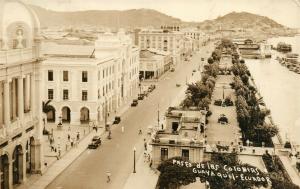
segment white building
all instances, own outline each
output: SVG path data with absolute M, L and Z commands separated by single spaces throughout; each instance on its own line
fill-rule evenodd
M 162 55 L 157 54 L 148 50 L 141 50 L 140 53 L 140 71 L 139 69 L 141 79 L 158 79 L 164 72 L 164 56 Z
M 45 82 L 43 89 L 43 101 L 52 100 L 50 104 L 53 109 L 47 115 L 47 120 L 58 122 L 61 120 L 76 125 L 93 120 L 97 123 L 105 118 L 105 113 L 117 112 L 122 105 L 128 101 L 130 97 L 134 96 L 138 88 L 139 64 L 139 49 L 133 46 L 130 38 L 122 30 L 117 34 L 107 33 L 99 35 L 97 40 L 93 46 L 56 45 L 57 53 L 49 45 L 44 52 L 46 59 L 42 64 L 43 81 Z
M 205 123 L 206 111 L 200 110 L 184 110 L 178 107 L 170 107 L 165 115 L 166 119 L 164 130 L 161 130 L 152 135 L 152 154 L 153 166 L 157 167 L 161 162 L 174 157 L 182 157 L 183 160 L 188 161 L 195 162 L 199 162 L 203 161 L 204 157 L 205 141 L 205 130 L 206 128 Z
M 153 30 L 144 30 L 137 33 L 138 37 L 138 43 L 141 50 L 151 48 L 157 49 L 163 51 L 170 52 L 172 57 L 173 64 L 176 64 L 182 61 L 184 53 L 185 53 L 184 44 L 184 35 L 182 32 L 165 30 L 155 30 L 151 29 Z
M 0 188 L 3 189 L 13 188 L 15 185 L 26 181 L 27 174 L 35 173 L 39 173 L 43 170 L 42 149 L 41 143 L 42 135 L 42 107 L 40 99 L 40 87 L 41 83 L 39 71 L 40 64 L 39 60 L 40 54 L 40 25 L 36 16 L 32 10 L 24 4 L 16 0 L 2 0 L 0 3 L 0 156 Z
M 184 33 L 184 36 L 192 41 L 192 51 L 199 51 L 201 47 L 201 46 L 205 45 L 208 40 L 208 36 L 203 32 L 199 30 L 196 28 L 184 28 L 180 31 Z

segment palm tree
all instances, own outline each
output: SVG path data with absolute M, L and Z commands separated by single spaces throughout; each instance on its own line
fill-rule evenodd
M 42 109 L 43 113 L 47 114 L 48 113 L 53 109 L 51 105 L 49 105 L 52 100 L 47 100 L 45 103 L 43 100 L 42 105 Z M 44 122 L 43 133 L 48 133 L 50 132 L 46 130 L 45 125 L 45 119 Z

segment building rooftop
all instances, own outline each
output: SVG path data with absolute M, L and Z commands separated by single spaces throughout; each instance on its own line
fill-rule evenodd
M 158 131 L 152 139 L 152 145 L 166 145 L 185 146 L 200 147 L 204 147 L 204 131 L 206 116 L 206 111 L 202 110 L 186 110 L 175 109 L 169 110 L 166 114 L 166 128 L 162 131 Z
M 75 45 L 59 44 L 51 42 L 47 43 L 43 43 L 42 45 L 42 49 L 41 50 L 43 55 L 50 57 L 69 57 L 88 58 L 92 58 L 95 47 L 91 45 Z

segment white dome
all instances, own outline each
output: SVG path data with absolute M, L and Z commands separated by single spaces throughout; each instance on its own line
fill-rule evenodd
M 38 19 L 36 15 L 32 9 L 22 2 L 18 0 L 1 0 L 0 3 L 0 40 L 6 41 L 8 46 L 13 49 L 13 42 L 20 34 L 24 40 L 24 45 L 27 47 L 31 46 L 34 38 L 39 37 L 40 31 L 40 24 Z

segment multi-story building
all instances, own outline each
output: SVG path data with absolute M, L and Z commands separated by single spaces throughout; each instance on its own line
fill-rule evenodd
M 192 46 L 191 48 L 193 52 L 195 51 L 199 51 L 201 47 L 201 46 L 205 45 L 208 40 L 208 39 L 207 35 L 203 32 L 195 28 L 184 28 L 181 30 L 184 34 L 184 35 L 186 38 L 191 40 Z
M 170 52 L 172 57 L 173 64 L 176 64 L 182 61 L 185 52 L 184 45 L 184 35 L 183 33 L 178 31 L 160 30 L 143 30 L 138 33 L 139 37 L 138 38 L 138 43 L 141 50 L 151 48 L 157 49 L 163 51 Z
M 166 119 L 166 122 L 163 130 L 157 131 L 152 137 L 152 156 L 153 166 L 156 167 L 163 161 L 173 157 L 182 157 L 184 160 L 194 162 L 200 162 L 203 160 L 205 145 L 205 127 L 206 111 L 200 110 L 183 110 L 180 108 L 169 108 L 165 115 Z
M 111 112 L 117 112 L 120 106 L 127 102 L 131 96 L 135 95 L 138 87 L 139 65 L 139 49 L 133 45 L 128 36 L 122 30 L 117 34 L 107 33 L 99 35 L 97 40 L 94 46 L 57 45 L 51 50 L 56 48 L 57 52 L 50 50 L 48 46 L 44 53 L 47 58 L 42 64 L 43 81 L 45 82 L 43 89 L 43 101 L 51 100 L 50 105 L 52 110 L 47 115 L 47 120 L 57 123 L 61 121 L 70 123 L 76 125 L 90 121 L 100 122 Z
M 168 71 L 170 67 L 171 61 L 170 53 L 162 51 L 160 51 L 156 49 L 149 48 L 149 49 L 140 51 L 140 68 L 139 72 L 140 74 L 139 78 L 142 79 L 157 79 L 163 74 L 167 71 Z
M 39 72 L 40 64 L 39 60 L 40 54 L 40 26 L 39 21 L 33 11 L 23 3 L 18 1 L 2 0 L 0 3 L 0 94 L 0 188 L 5 189 L 12 188 L 16 185 L 25 181 L 28 174 L 41 172 L 43 170 L 42 149 L 41 143 L 42 135 L 42 105 L 40 99 L 40 90 L 41 80 Z

